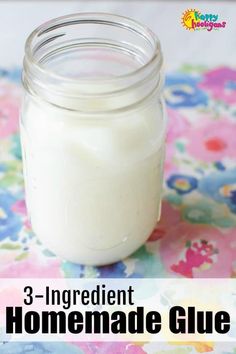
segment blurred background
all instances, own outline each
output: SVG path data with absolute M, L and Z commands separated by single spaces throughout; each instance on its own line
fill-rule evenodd
M 236 61 L 236 28 L 235 24 L 236 16 L 236 3 L 232 1 L 160 1 L 125 0 L 127 1 L 116 0 L 104 1 L 100 0 L 54 1 L 29 1 L 0 1 L 0 65 L 5 67 L 15 65 L 21 65 L 23 55 L 25 39 L 35 27 L 52 18 L 76 12 L 91 12 L 95 11 L 104 12 L 109 12 L 131 17 L 144 23 L 152 29 L 160 38 L 164 52 L 167 69 L 177 68 L 184 63 L 203 64 L 212 66 L 224 64 L 234 64 Z M 181 22 L 182 14 L 186 9 L 196 8 L 205 13 L 215 13 L 219 14 L 220 19 L 228 22 L 226 28 L 218 31 L 199 31 L 191 32 L 182 27 Z

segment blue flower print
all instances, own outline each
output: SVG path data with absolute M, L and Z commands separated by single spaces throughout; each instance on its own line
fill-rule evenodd
M 12 211 L 11 207 L 16 201 L 16 199 L 8 192 L 4 191 L 0 191 L 0 241 L 1 241 L 8 237 L 13 241 L 17 241 L 19 231 L 21 230 L 22 224 L 20 217 Z
M 199 183 L 199 192 L 207 196 L 220 203 L 223 203 L 227 205 L 231 211 L 231 212 L 236 213 L 236 169 L 220 171 L 209 175 L 202 179 Z
M 52 342 L 38 343 L 40 342 L 30 342 L 26 343 L 20 342 L 15 343 L 13 342 L 9 342 L 1 345 L 0 346 L 0 350 L 1 354 L 83 354 L 84 352 L 78 347 L 74 346 L 74 345 L 61 342 L 54 343 Z
M 172 74 L 174 75 L 167 76 L 165 84 L 165 98 L 168 106 L 172 108 L 189 107 L 193 107 L 201 105 L 206 106 L 208 101 L 208 98 L 204 91 L 197 86 L 199 80 L 198 78 L 183 74 Z
M 22 73 L 21 69 L 17 68 L 14 68 L 10 70 L 5 69 L 1 68 L 0 69 L 0 78 L 5 78 L 9 80 L 17 83 L 20 82 L 21 78 L 21 73 Z
M 169 177 L 166 183 L 169 188 L 174 189 L 177 193 L 181 195 L 189 193 L 198 187 L 198 181 L 195 177 L 179 174 L 174 174 Z

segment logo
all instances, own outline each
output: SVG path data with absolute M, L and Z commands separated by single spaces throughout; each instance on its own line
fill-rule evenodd
M 218 30 L 222 28 L 225 28 L 226 24 L 226 21 L 219 21 L 219 15 L 217 14 L 208 13 L 204 14 L 199 11 L 200 10 L 194 9 L 187 9 L 182 15 L 182 24 L 184 28 L 191 31 L 200 30 L 208 30 L 206 31 Z

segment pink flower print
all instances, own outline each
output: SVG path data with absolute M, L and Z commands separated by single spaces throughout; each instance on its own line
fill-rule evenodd
M 10 97 L 2 98 L 0 96 L 0 138 L 4 138 L 14 133 L 18 130 L 19 105 L 19 101 Z
M 173 272 L 182 276 L 199 278 L 230 277 L 233 273 L 234 264 L 236 257 L 236 252 L 235 239 L 236 229 L 234 228 L 227 230 L 221 231 L 213 227 L 207 226 L 189 224 L 184 222 L 180 223 L 166 231 L 165 237 L 160 239 L 160 256 L 166 268 Z
M 194 157 L 198 159 L 203 161 L 210 162 L 219 161 L 226 157 L 232 158 L 236 158 L 236 123 L 230 122 L 226 118 L 213 122 L 206 122 L 208 123 L 191 129 L 188 134 L 188 142 L 187 149 L 190 154 Z
M 21 260 L 15 261 L 13 259 L 9 259 L 9 263 L 4 262 L 1 266 L 0 271 L 0 277 L 5 278 L 61 278 L 62 276 L 60 269 L 61 262 L 59 259 L 51 258 L 47 258 L 39 257 L 31 251 L 27 257 L 27 258 Z
M 25 217 L 26 218 L 24 222 L 24 224 L 29 230 L 31 227 L 31 225 L 29 219 L 27 217 L 27 212 L 26 207 L 25 200 L 22 199 L 22 200 L 17 201 L 12 207 L 12 211 L 13 211 Z
M 230 105 L 236 104 L 236 70 L 229 68 L 225 67 L 222 67 L 209 71 L 203 75 L 203 81 L 198 85 L 209 93 L 215 100 L 219 100 L 224 102 Z
M 79 342 L 75 343 L 72 343 L 84 351 L 85 354 L 95 354 L 93 353 L 100 354 L 143 354 L 147 353 L 142 349 L 142 347 L 131 343 L 119 342 L 88 342 L 86 343 Z
M 165 163 L 164 165 L 165 175 L 169 175 L 174 172 L 176 172 L 177 168 L 174 163 L 175 151 L 175 146 L 174 146 L 176 139 L 182 136 L 184 136 L 187 130 L 189 125 L 185 117 L 174 109 L 169 108 L 167 109 L 168 117 L 167 135 L 166 142 L 166 146 Z
M 193 269 L 196 268 L 209 264 L 210 266 L 213 262 L 213 259 L 210 257 L 219 251 L 215 250 L 214 251 L 214 247 L 206 241 L 201 240 L 203 241 L 198 242 L 194 242 L 192 246 L 190 243 L 190 245 L 187 249 L 185 256 L 185 260 L 180 260 L 179 263 L 172 265 L 171 268 L 173 271 L 184 276 L 192 278 L 193 276 Z
M 173 142 L 174 141 L 179 137 L 184 136 L 186 132 L 189 127 L 189 124 L 186 119 L 184 115 L 181 114 L 177 111 L 173 109 L 169 108 L 167 109 L 168 119 L 167 138 L 167 143 Z
M 12 210 L 20 214 L 25 215 L 26 215 L 26 207 L 25 202 L 22 198 L 22 200 L 18 200 L 12 207 Z
M 175 166 L 174 161 L 175 153 L 175 149 L 172 143 L 168 143 L 167 141 L 165 155 L 164 168 L 164 172 L 165 178 L 174 173 L 177 171 L 177 166 Z

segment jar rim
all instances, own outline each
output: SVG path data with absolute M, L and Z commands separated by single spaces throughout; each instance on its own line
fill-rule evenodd
M 154 63 L 157 70 L 160 70 L 163 61 L 160 42 L 156 34 L 145 25 L 138 21 L 125 16 L 102 12 L 81 12 L 58 17 L 50 20 L 37 27 L 28 37 L 25 44 L 24 68 L 30 64 L 32 70 L 36 73 L 45 75 L 51 79 L 60 80 L 66 83 L 71 83 L 75 84 L 78 82 L 78 78 L 69 77 L 56 73 L 45 67 L 34 57 L 34 52 L 33 41 L 38 37 L 45 33 L 49 32 L 50 30 L 73 24 L 86 22 L 87 23 L 97 23 L 115 25 L 135 32 L 143 37 L 151 43 L 153 47 L 153 52 L 149 59 L 139 67 L 127 73 L 115 76 L 98 79 L 101 82 L 115 82 L 141 74 L 143 72 Z M 94 82 L 94 79 L 88 78 L 79 78 L 80 83 L 85 82 Z

